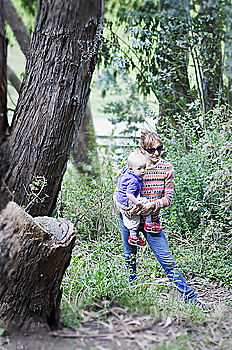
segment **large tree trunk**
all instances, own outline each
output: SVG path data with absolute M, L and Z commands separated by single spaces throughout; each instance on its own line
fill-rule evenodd
M 5 34 L 4 20 L 3 13 L 3 0 L 0 0 L 0 141 L 2 140 L 5 134 L 8 125 L 7 118 L 7 91 L 6 66 L 7 48 L 7 44 Z
M 21 205 L 29 205 L 28 210 L 32 215 L 52 215 L 72 144 L 75 127 L 79 128 L 89 95 L 89 87 L 93 71 L 95 67 L 98 48 L 102 33 L 101 17 L 102 13 L 102 1 L 84 0 L 64 2 L 60 0 L 51 1 L 39 1 L 38 15 L 26 66 L 26 73 L 23 81 L 20 95 L 13 122 L 13 128 L 10 138 L 11 152 L 12 156 L 8 172 L 5 181 L 14 201 Z
M 17 204 L 10 202 L 2 212 L 0 218 L 0 244 L 1 248 L 0 261 L 0 326 L 4 328 L 8 333 L 17 330 L 36 330 L 40 327 L 48 326 L 50 329 L 60 327 L 60 303 L 62 292 L 60 286 L 64 272 L 68 265 L 70 260 L 75 238 L 74 228 L 72 224 L 62 220 L 57 220 L 53 218 L 41 217 L 33 218 L 21 209 Z

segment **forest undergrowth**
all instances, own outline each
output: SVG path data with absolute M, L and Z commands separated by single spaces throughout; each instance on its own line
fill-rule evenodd
M 184 152 L 181 140 L 175 137 L 166 138 L 161 134 L 165 147 L 165 158 L 173 163 L 175 170 L 175 193 L 172 205 L 163 210 L 161 221 L 168 239 L 172 253 L 189 284 L 213 309 L 203 310 L 191 303 L 185 304 L 174 287 L 168 280 L 148 246 L 140 248 L 138 254 L 138 277 L 136 283 L 130 286 L 124 263 L 118 215 L 112 196 L 117 180 L 118 169 L 124 164 L 130 147 L 114 147 L 101 149 L 101 178 L 92 178 L 84 174 L 78 174 L 71 161 L 69 164 L 63 182 L 57 205 L 56 216 L 64 218 L 74 223 L 76 230 L 76 242 L 70 264 L 63 279 L 62 288 L 61 316 L 64 327 L 61 331 L 53 331 L 48 335 L 36 334 L 25 337 L 1 338 L 0 349 L 8 350 L 87 349 L 138 349 L 179 350 L 192 349 L 196 350 L 215 349 L 226 350 L 232 348 L 232 319 L 231 284 L 232 280 L 231 263 L 231 150 L 231 124 L 221 123 L 212 127 L 199 141 L 192 143 L 190 152 Z
M 102 161 L 102 179 L 92 179 L 85 175 L 76 174 L 76 170 L 70 163 L 64 179 L 61 193 L 58 201 L 57 214 L 75 223 L 77 234 L 77 239 L 71 263 L 63 280 L 63 292 L 62 309 L 63 321 L 66 326 L 80 327 L 87 319 L 93 322 L 108 322 L 115 310 L 127 317 L 149 317 L 164 324 L 175 321 L 175 325 L 189 328 L 202 327 L 207 321 L 208 314 L 193 305 L 183 303 L 174 288 L 166 278 L 157 261 L 148 247 L 139 248 L 138 261 L 138 279 L 134 285 L 129 285 L 124 265 L 120 230 L 118 222 L 118 213 L 113 203 L 112 196 L 117 179 L 117 170 L 123 163 L 129 148 L 106 149 Z M 181 143 L 176 139 L 164 139 L 166 148 L 165 158 L 173 163 L 175 170 L 175 195 L 171 207 L 163 210 L 162 221 L 174 257 L 189 283 L 214 309 L 214 317 L 222 319 L 231 308 L 231 283 L 232 279 L 231 264 L 231 168 L 229 157 L 231 146 L 229 136 L 231 127 L 226 123 L 222 135 L 221 126 L 210 131 L 197 143 L 193 144 L 190 152 L 184 154 Z M 177 350 L 182 348 L 177 338 Z M 159 349 L 170 349 L 162 345 Z

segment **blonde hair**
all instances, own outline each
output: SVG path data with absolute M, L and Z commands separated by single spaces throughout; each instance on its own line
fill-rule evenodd
M 140 142 L 141 148 L 146 149 L 152 147 L 154 144 L 155 143 L 159 142 L 161 145 L 163 144 L 161 140 L 156 132 L 153 132 L 145 130 L 141 130 L 141 138 Z
M 135 151 L 134 151 L 130 153 L 127 159 L 128 166 L 129 168 L 133 168 L 138 162 L 142 162 L 146 163 L 146 158 L 143 153 L 139 150 Z

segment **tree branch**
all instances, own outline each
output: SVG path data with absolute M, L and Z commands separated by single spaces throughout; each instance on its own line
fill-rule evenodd
M 4 14 L 6 22 L 7 21 L 11 28 L 21 49 L 25 56 L 26 56 L 29 50 L 30 42 L 30 36 L 28 31 L 20 16 L 18 15 L 17 11 L 14 6 L 10 0 L 3 0 Z
M 21 86 L 21 81 L 13 70 L 7 65 L 7 78 L 18 93 L 19 93 Z

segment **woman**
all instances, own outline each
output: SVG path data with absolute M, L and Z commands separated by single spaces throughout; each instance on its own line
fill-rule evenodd
M 149 202 L 143 205 L 142 212 L 152 208 L 152 216 L 153 222 L 159 223 L 159 214 L 161 209 L 166 207 L 171 204 L 174 188 L 174 170 L 172 164 L 162 159 L 161 156 L 163 145 L 156 133 L 147 131 L 142 131 L 141 138 L 141 151 L 146 156 L 147 162 L 146 173 L 143 179 L 142 192 L 141 191 L 142 196 L 147 198 Z M 184 301 L 192 301 L 196 304 L 203 307 L 207 307 L 206 303 L 199 299 L 194 291 L 187 283 L 181 272 L 177 266 L 172 256 L 163 229 L 159 232 L 155 233 L 144 232 L 143 228 L 142 224 L 140 231 L 142 231 L 148 243 L 170 281 L 173 282 L 183 297 Z M 128 243 L 129 230 L 123 225 L 122 216 L 120 213 L 120 225 L 122 233 L 124 252 L 124 256 L 126 260 L 127 267 L 130 272 L 130 282 L 133 282 L 136 278 L 136 262 L 137 246 L 133 246 Z

